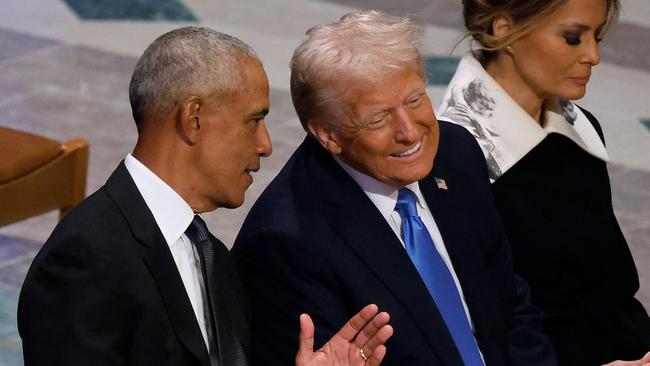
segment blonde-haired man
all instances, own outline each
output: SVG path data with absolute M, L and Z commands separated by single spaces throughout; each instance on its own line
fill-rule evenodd
M 316 344 L 323 344 L 360 304 L 374 302 L 390 313 L 395 334 L 388 343 L 384 364 L 418 366 L 457 365 L 555 365 L 554 355 L 547 338 L 541 331 L 539 311 L 528 302 L 528 286 L 512 273 L 508 246 L 492 198 L 483 154 L 471 135 L 464 129 L 436 119 L 426 92 L 426 79 L 419 50 L 422 27 L 408 18 L 397 18 L 373 11 L 345 15 L 339 22 L 312 28 L 295 52 L 292 62 L 291 93 L 298 116 L 309 135 L 253 207 L 232 249 L 251 299 L 253 319 L 266 320 L 252 323 L 253 357 L 267 365 L 286 365 L 294 355 L 297 326 L 291 319 L 303 312 L 313 313 L 317 327 Z

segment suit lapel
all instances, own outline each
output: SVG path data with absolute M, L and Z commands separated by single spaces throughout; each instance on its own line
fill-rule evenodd
M 472 230 L 467 229 L 472 225 L 468 222 L 468 216 L 465 211 L 470 208 L 458 205 L 462 200 L 455 195 L 463 194 L 454 188 L 464 186 L 453 180 L 457 177 L 445 170 L 442 162 L 434 167 L 434 171 L 427 177 L 420 182 L 420 188 L 439 229 L 456 274 L 462 287 L 464 298 L 473 322 L 478 343 L 485 360 L 489 365 L 492 355 L 490 347 L 486 346 L 485 339 L 489 342 L 489 338 L 493 331 L 491 326 L 494 322 L 490 312 L 493 306 L 493 298 L 489 293 L 489 284 L 484 278 L 487 271 L 481 257 L 480 248 Z M 445 190 L 438 189 L 435 176 L 445 179 L 449 188 Z
M 123 161 L 109 179 L 105 186 L 108 193 L 117 205 L 131 228 L 134 237 L 146 247 L 144 259 L 156 283 L 171 323 L 176 334 L 181 342 L 193 353 L 203 366 L 210 366 L 209 356 L 193 310 L 175 263 L 168 246 L 153 217 L 125 166 Z
M 357 184 L 342 169 L 326 151 L 312 141 L 305 141 L 308 152 L 315 158 L 308 161 L 316 163 L 308 168 L 315 187 L 319 187 L 321 198 L 324 202 L 323 213 L 332 226 L 375 275 L 392 293 L 400 301 L 437 355 L 444 364 L 461 364 L 462 362 L 451 337 L 427 289 L 399 240 L 381 214 Z
M 466 228 L 471 224 L 466 222 L 468 217 L 462 214 L 463 208 L 458 207 L 458 201 L 453 198 L 454 193 L 447 190 L 441 190 L 437 188 L 433 175 L 431 175 L 419 182 L 421 190 L 441 234 L 446 248 L 451 259 L 457 276 L 462 285 L 464 292 L 471 289 L 475 277 L 471 274 L 477 272 L 476 264 L 474 259 L 479 256 L 476 252 L 476 248 L 469 244 L 476 240 L 471 239 L 471 234 Z M 453 177 L 449 185 L 453 187 Z M 444 178 L 449 181 L 449 177 Z M 466 298 L 469 295 L 465 293 Z

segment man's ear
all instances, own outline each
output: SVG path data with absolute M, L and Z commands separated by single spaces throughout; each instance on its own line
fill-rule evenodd
M 512 19 L 509 15 L 505 13 L 501 13 L 494 18 L 492 25 L 492 34 L 495 38 L 499 38 L 504 36 L 510 32 L 514 28 L 514 23 Z
M 177 127 L 182 136 L 188 143 L 193 144 L 197 142 L 201 133 L 201 114 L 203 106 L 203 102 L 201 98 L 197 96 L 191 96 L 182 104 L 178 112 Z
M 319 121 L 315 119 L 310 119 L 307 124 L 308 129 L 313 136 L 317 139 L 324 148 L 334 155 L 338 155 L 342 152 L 342 148 L 339 144 L 337 135 L 330 123 Z

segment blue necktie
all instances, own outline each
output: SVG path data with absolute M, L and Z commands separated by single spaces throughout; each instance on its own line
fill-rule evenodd
M 401 188 L 399 192 L 396 208 L 402 219 L 402 237 L 408 254 L 424 282 L 444 321 L 466 366 L 484 365 L 462 304 L 460 296 L 451 274 L 443 259 L 438 252 L 430 235 L 417 212 L 415 193 L 406 188 Z

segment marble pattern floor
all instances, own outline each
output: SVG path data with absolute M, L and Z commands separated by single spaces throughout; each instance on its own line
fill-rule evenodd
M 295 115 L 288 90 L 288 58 L 304 32 L 311 25 L 337 19 L 347 11 L 374 7 L 401 14 L 417 14 L 427 26 L 429 90 L 433 103 L 437 104 L 460 56 L 468 46 L 461 46 L 452 56 L 449 51 L 461 34 L 462 25 L 456 0 L 406 0 L 402 2 L 358 0 L 285 0 L 269 3 L 262 0 L 237 1 L 179 0 L 160 1 L 150 0 L 119 1 L 123 8 L 100 8 L 107 1 L 96 1 L 97 7 L 82 14 L 73 7 L 85 2 L 73 0 L 8 0 L 0 14 L 0 125 L 36 133 L 62 141 L 81 135 L 91 142 L 87 193 L 91 193 L 101 186 L 120 160 L 133 148 L 136 134 L 128 101 L 128 83 L 138 55 L 154 37 L 170 29 L 187 24 L 201 24 L 235 35 L 252 44 L 260 54 L 271 80 L 271 112 L 267 121 L 274 144 L 274 154 L 263 161 L 242 207 L 234 210 L 218 210 L 205 216 L 210 229 L 230 246 L 244 217 L 257 197 L 276 174 L 305 135 Z M 580 103 L 601 119 L 612 158 L 610 170 L 614 208 L 637 264 L 641 280 L 638 298 L 650 310 L 650 106 L 648 102 L 650 79 L 650 4 L 645 0 L 624 0 L 623 22 L 611 36 L 617 42 L 603 43 L 603 64 L 596 69 L 589 95 Z M 21 346 L 16 327 L 16 309 L 20 287 L 31 261 L 56 224 L 58 214 L 54 212 L 0 228 L 0 366 L 22 366 Z M 287 19 L 286 14 L 293 14 L 291 20 L 277 26 L 278 19 Z M 168 7 L 151 9 L 157 3 Z

